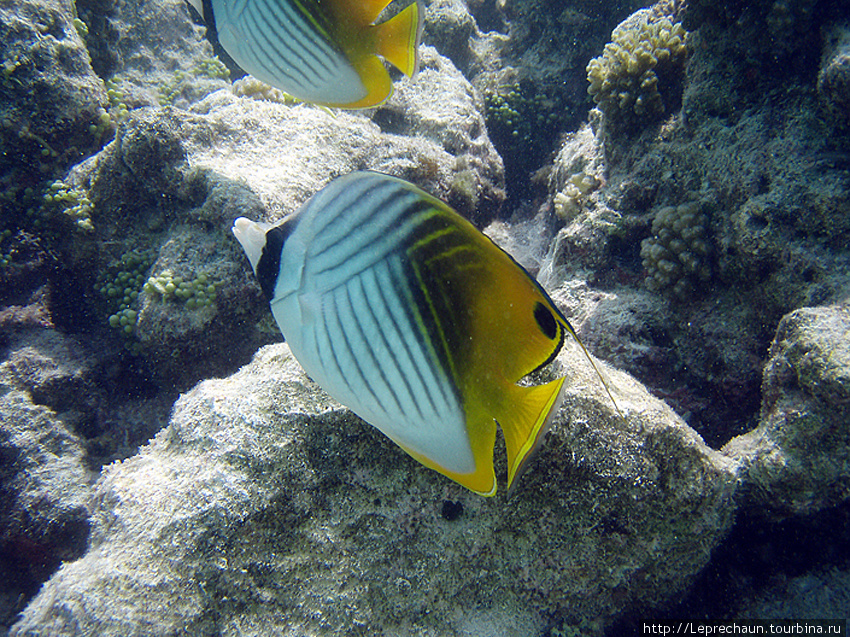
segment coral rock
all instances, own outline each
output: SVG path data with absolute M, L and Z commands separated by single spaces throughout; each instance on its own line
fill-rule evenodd
M 82 559 L 65 565 L 43 587 L 9 635 L 69 635 L 95 631 L 103 637 L 131 634 L 143 624 L 149 634 L 232 632 L 249 635 L 415 634 L 434 637 L 451 634 L 539 635 L 550 613 L 602 623 L 635 604 L 654 606 L 684 590 L 733 522 L 735 465 L 709 448 L 672 411 L 624 374 L 605 369 L 629 422 L 622 421 L 577 346 L 567 346 L 555 366 L 570 366 L 564 406 L 531 470 L 521 480 L 512 497 L 480 498 L 416 463 L 376 431 L 333 401 L 306 377 L 284 343 L 261 348 L 253 362 L 228 379 L 206 381 L 177 401 L 170 425 L 135 457 L 107 468 L 95 488 L 91 548 Z M 450 521 L 442 512 L 445 500 L 461 504 L 462 514 Z M 498 454 L 497 474 L 505 475 L 504 456 Z M 485 628 L 510 623 L 514 633 Z
M 810 513 L 843 502 L 847 497 L 848 469 L 850 462 L 850 306 L 835 306 L 799 309 L 785 316 L 778 327 L 764 371 L 761 421 L 756 429 L 731 441 L 723 450 L 745 461 L 747 478 L 756 488 L 751 491 L 754 501 L 781 516 Z

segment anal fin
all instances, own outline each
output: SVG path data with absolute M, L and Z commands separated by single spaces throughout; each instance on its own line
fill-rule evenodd
M 562 390 L 565 379 L 561 378 L 543 385 L 528 387 L 514 386 L 514 391 L 509 391 L 497 417 L 505 439 L 508 465 L 508 490 L 521 474 L 525 464 L 542 441 L 556 414 L 563 398 Z

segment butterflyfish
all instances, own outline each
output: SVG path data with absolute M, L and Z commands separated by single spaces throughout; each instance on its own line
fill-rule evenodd
M 379 55 L 410 77 L 415 73 L 418 62 L 417 52 L 422 29 L 424 9 L 421 0 L 417 0 L 391 18 L 380 23 L 374 23 L 392 0 L 188 0 L 208 24 L 215 27 L 221 46 L 245 72 L 303 101 L 325 106 L 345 108 L 363 108 L 378 105 L 392 93 L 392 80 Z
M 519 386 L 518 381 L 555 358 L 567 334 L 578 341 L 575 331 L 539 284 L 510 256 L 446 204 L 404 180 L 374 172 L 355 172 L 332 181 L 292 214 L 273 226 L 238 217 L 232 230 L 247 255 L 283 335 L 301 366 L 327 393 L 389 437 L 413 458 L 479 494 L 493 496 L 497 488 L 493 456 L 498 422 L 506 443 L 509 489 L 555 416 L 561 401 L 564 377 L 539 386 Z

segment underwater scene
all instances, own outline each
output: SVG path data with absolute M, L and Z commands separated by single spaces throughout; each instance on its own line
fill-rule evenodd
M 828 0 L 436 0 L 2 0 L 0 18 L 0 636 L 609 637 L 655 634 L 846 634 L 850 605 L 850 0 Z

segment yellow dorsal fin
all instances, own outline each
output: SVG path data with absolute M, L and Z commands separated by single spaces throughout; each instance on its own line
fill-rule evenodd
M 375 26 L 376 34 L 376 52 L 408 76 L 412 77 L 418 67 L 418 46 L 421 33 L 423 16 L 422 8 L 418 1 L 412 4 L 389 20 Z
M 351 23 L 360 27 L 364 27 L 373 24 L 383 10 L 389 5 L 392 0 L 322 0 L 322 4 L 326 7 L 330 14 L 334 16 L 339 22 Z
M 507 452 L 508 474 L 508 491 L 521 473 L 526 461 L 531 457 L 533 451 L 538 447 L 556 414 L 562 399 L 562 390 L 565 379 L 561 378 L 543 385 L 530 387 L 511 386 L 496 416 L 504 436 Z

